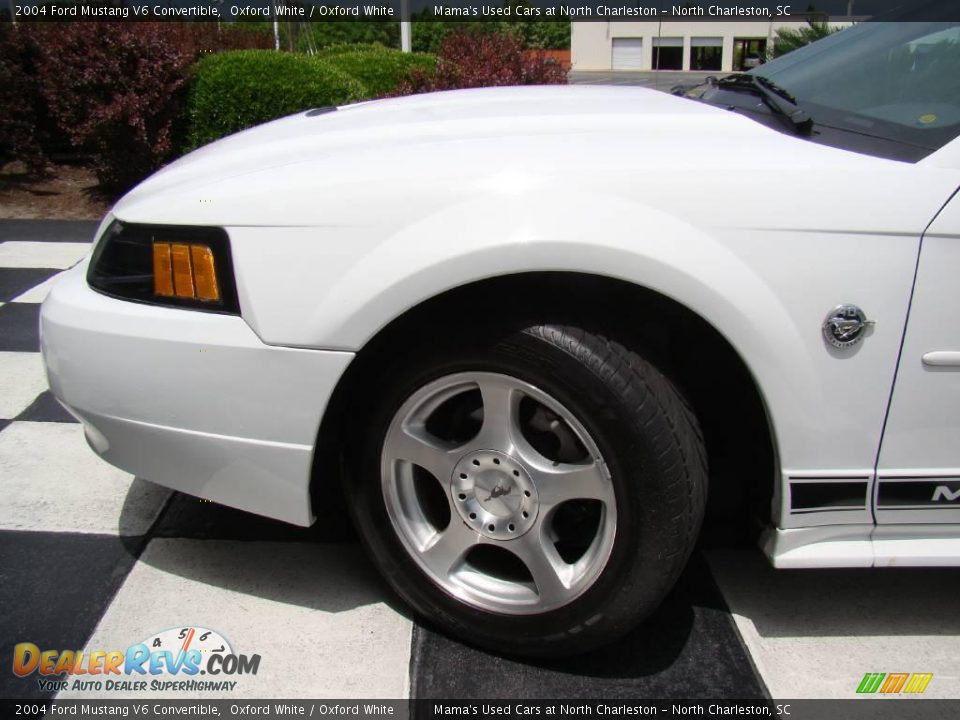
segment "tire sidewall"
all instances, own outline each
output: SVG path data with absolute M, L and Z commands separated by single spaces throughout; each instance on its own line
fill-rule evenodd
M 434 346 L 427 357 L 417 354 L 394 364 L 382 377 L 383 394 L 367 411 L 363 442 L 359 444 L 358 472 L 346 488 L 355 520 L 366 547 L 395 590 L 424 618 L 476 644 L 500 650 L 530 652 L 530 642 L 536 642 L 535 654 L 568 653 L 571 646 L 585 650 L 617 636 L 655 608 L 670 585 L 665 583 L 658 537 L 679 531 L 668 522 L 670 514 L 662 510 L 664 468 L 675 460 L 663 457 L 660 447 L 638 423 L 628 399 L 592 368 L 602 366 L 584 344 L 557 345 L 532 332 L 510 332 L 490 346 Z M 589 588 L 565 606 L 537 615 L 510 615 L 475 608 L 453 597 L 432 581 L 409 554 L 388 518 L 382 491 L 381 456 L 388 427 L 402 404 L 418 389 L 439 378 L 461 372 L 492 372 L 516 377 L 548 394 L 574 415 L 594 441 L 606 463 L 614 486 L 617 518 L 614 543 L 604 569 Z

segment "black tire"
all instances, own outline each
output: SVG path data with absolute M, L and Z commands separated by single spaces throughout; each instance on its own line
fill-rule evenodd
M 395 591 L 428 623 L 472 644 L 508 654 L 547 656 L 577 654 L 610 642 L 636 626 L 660 604 L 684 567 L 698 535 L 706 499 L 707 473 L 704 446 L 696 419 L 673 384 L 653 366 L 615 341 L 573 326 L 537 325 L 516 330 L 482 334 L 489 339 L 441 343 L 396 360 L 356 412 L 345 492 L 357 529 L 371 557 Z M 406 399 L 435 380 L 464 372 L 495 373 L 535 386 L 563 406 L 578 421 L 604 459 L 615 496 L 616 527 L 603 567 L 585 590 L 562 606 L 521 614 L 494 611 L 463 601 L 443 587 L 415 560 L 388 511 L 384 492 L 381 456 L 389 427 Z M 448 522 L 467 522 L 454 514 Z

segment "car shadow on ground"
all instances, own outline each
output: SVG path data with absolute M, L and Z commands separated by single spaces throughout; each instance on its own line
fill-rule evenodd
M 392 595 L 363 553 L 348 520 L 342 513 L 332 512 L 321 515 L 313 526 L 304 528 L 273 520 L 172 491 L 146 536 L 125 535 L 122 539 L 128 551 L 142 563 L 185 580 L 265 599 L 330 612 L 340 612 L 385 601 L 403 615 L 408 612 Z M 141 497 L 152 484 L 138 478 L 131 484 L 119 522 L 120 527 L 131 525 L 126 515 L 142 511 Z

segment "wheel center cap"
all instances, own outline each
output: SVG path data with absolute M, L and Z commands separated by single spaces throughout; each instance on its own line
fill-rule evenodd
M 520 508 L 522 494 L 516 486 L 512 478 L 504 473 L 493 470 L 488 470 L 478 473 L 475 477 L 474 490 L 478 501 L 482 507 L 492 514 L 505 518 L 514 514 Z
M 452 474 L 451 487 L 453 503 L 464 522 L 473 529 L 491 539 L 508 540 L 521 536 L 531 528 L 535 521 L 538 509 L 538 502 L 536 488 L 529 475 L 521 464 L 506 454 L 490 450 L 482 450 L 467 454 L 458 462 Z

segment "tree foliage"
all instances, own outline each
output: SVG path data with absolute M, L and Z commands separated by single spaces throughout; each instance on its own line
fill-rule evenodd
M 25 23 L 0 28 L 0 107 L 0 144 L 37 174 L 43 171 L 49 155 L 66 150 L 87 155 L 103 188 L 120 191 L 130 187 L 180 151 L 184 132 L 183 105 L 192 77 L 190 68 L 199 57 L 221 49 L 268 46 L 269 36 L 239 28 L 221 28 L 211 23 L 160 23 L 80 22 L 58 24 Z
M 837 32 L 840 28 L 831 27 L 827 22 L 810 20 L 806 27 L 794 28 L 781 28 L 777 30 L 773 41 L 772 56 L 778 57 Z

